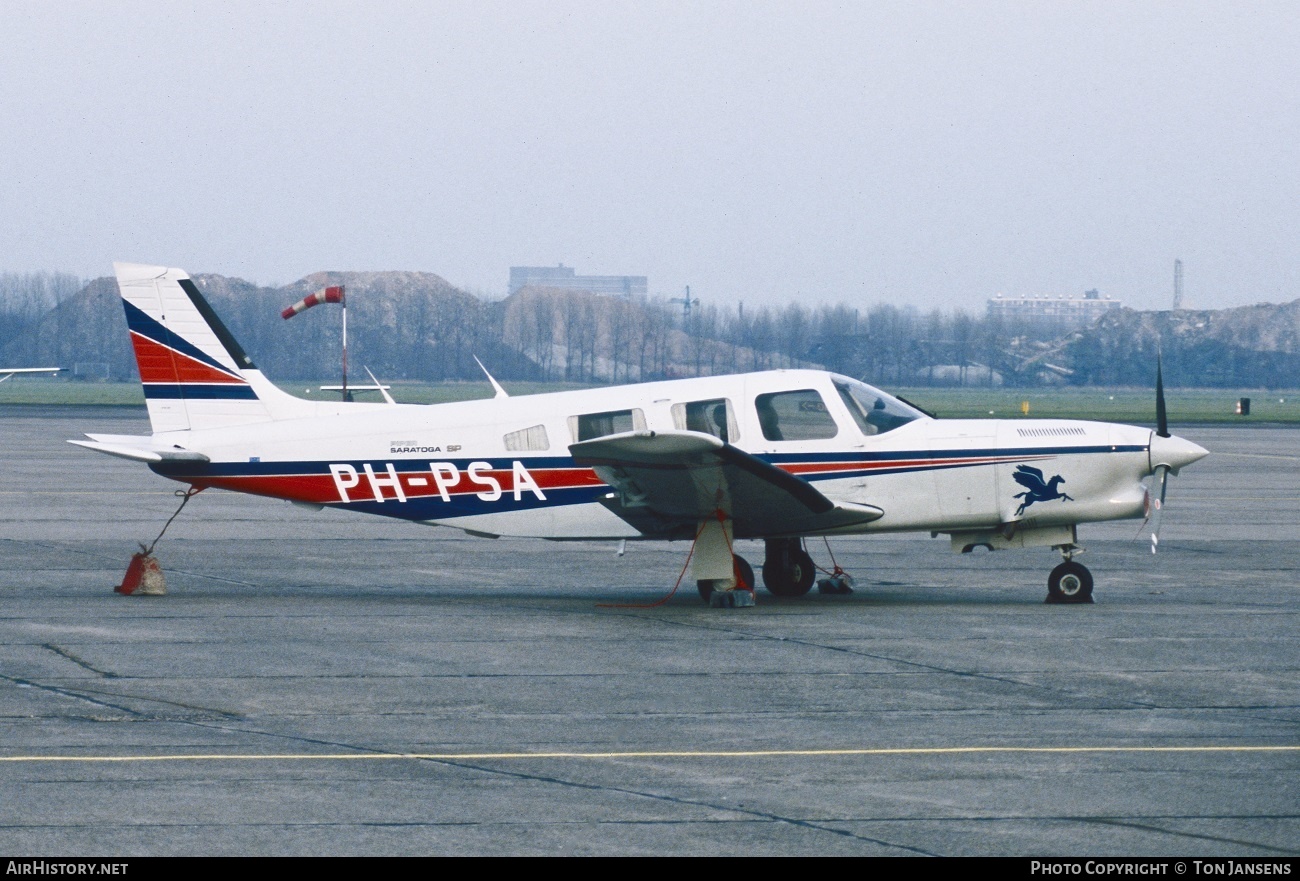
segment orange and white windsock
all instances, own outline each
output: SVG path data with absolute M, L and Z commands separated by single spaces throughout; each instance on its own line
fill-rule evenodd
M 325 303 L 333 303 L 346 304 L 344 286 L 330 286 L 308 296 L 282 311 L 282 318 L 286 320 L 311 307 Z

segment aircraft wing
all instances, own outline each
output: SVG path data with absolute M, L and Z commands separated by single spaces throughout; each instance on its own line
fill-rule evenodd
M 602 503 L 644 534 L 665 537 L 693 537 L 700 521 L 714 517 L 720 509 L 731 517 L 737 538 L 773 537 L 830 531 L 870 522 L 883 516 L 883 510 L 872 506 L 833 502 L 809 483 L 710 435 L 691 431 L 664 432 L 642 431 L 619 434 L 573 444 L 569 449 L 577 464 L 592 467 L 600 478 L 615 490 Z

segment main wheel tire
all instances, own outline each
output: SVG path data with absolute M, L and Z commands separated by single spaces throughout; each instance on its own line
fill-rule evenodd
M 816 568 L 810 556 L 800 548 L 789 550 L 787 555 L 788 565 L 782 566 L 779 560 L 770 560 L 764 564 L 762 572 L 764 584 L 769 592 L 778 597 L 793 597 L 805 595 L 811 589 L 816 577 Z
M 1056 603 L 1088 603 L 1092 601 L 1093 585 L 1093 577 L 1089 570 L 1081 564 L 1073 561 L 1065 561 L 1053 569 L 1048 578 L 1048 601 Z
M 739 580 L 744 585 L 737 583 L 737 589 L 746 589 L 753 591 L 755 584 L 755 579 L 752 567 L 744 558 L 733 554 L 734 571 Z M 697 580 L 697 589 L 701 598 L 708 604 L 714 591 L 714 580 L 710 579 Z

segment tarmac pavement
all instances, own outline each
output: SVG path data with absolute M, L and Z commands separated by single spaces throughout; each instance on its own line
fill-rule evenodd
M 212 491 L 194 497 L 157 547 L 170 591 L 164 598 L 113 594 L 137 542 L 150 542 L 177 505 L 174 485 L 134 463 L 96 455 L 63 442 L 87 432 L 148 433 L 143 410 L 14 407 L 0 413 L 0 853 L 39 856 L 193 854 L 1145 855 L 1282 857 L 1300 855 L 1300 550 L 1300 431 L 1265 426 L 1175 430 L 1212 452 L 1171 482 L 1159 556 L 1134 521 L 1080 528 L 1098 600 L 1093 606 L 1044 605 L 1046 573 L 1060 558 L 1050 549 L 958 556 L 929 536 L 833 539 L 834 557 L 858 579 L 854 595 L 777 599 L 760 590 L 755 609 L 708 609 L 688 583 L 662 605 L 685 560 L 686 544 L 632 543 L 620 558 L 613 544 L 479 539 L 440 529 Z M 757 565 L 762 546 L 742 541 L 739 550 Z M 808 544 L 819 565 L 830 563 L 824 544 Z

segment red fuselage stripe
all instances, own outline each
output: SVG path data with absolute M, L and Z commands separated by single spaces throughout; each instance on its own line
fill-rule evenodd
M 178 479 L 198 485 L 317 504 L 341 503 L 339 486 L 331 474 L 313 474 L 229 475 Z M 866 473 L 882 470 L 926 470 L 960 466 L 972 466 L 1045 459 L 1051 456 L 914 459 L 875 461 L 848 461 L 836 463 L 789 463 L 779 467 L 792 474 L 826 474 L 838 472 Z M 542 492 L 605 486 L 592 468 L 561 468 L 529 469 L 528 474 Z M 460 470 L 456 482 L 444 486 L 449 496 L 475 495 L 493 491 L 489 481 L 494 481 L 503 494 L 514 494 L 514 471 L 506 469 L 476 471 L 472 480 L 469 471 Z M 408 499 L 440 496 L 441 492 L 431 470 L 397 472 L 403 492 Z M 346 488 L 349 501 L 374 500 L 375 489 L 365 472 L 360 472 L 355 485 Z M 386 483 L 392 478 L 385 467 L 375 467 L 378 490 L 386 500 L 396 498 L 395 488 Z M 523 494 L 531 493 L 531 488 L 521 487 Z

